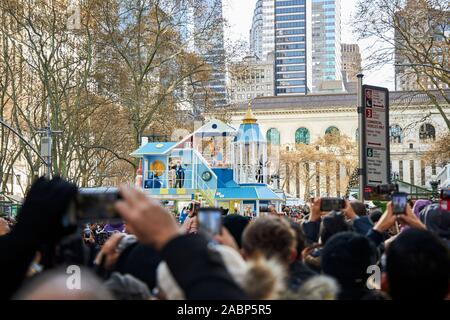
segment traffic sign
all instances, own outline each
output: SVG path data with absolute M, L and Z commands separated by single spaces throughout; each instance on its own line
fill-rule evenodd
M 362 90 L 363 126 L 362 130 L 363 140 L 363 163 L 365 200 L 373 199 L 374 196 L 372 192 L 366 192 L 373 187 L 382 184 L 390 183 L 389 135 L 389 91 L 385 88 L 363 85 Z

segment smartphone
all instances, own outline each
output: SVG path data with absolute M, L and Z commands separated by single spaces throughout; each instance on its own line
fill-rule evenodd
M 446 201 L 450 200 L 450 188 L 446 189 L 442 189 L 440 193 L 440 200 L 448 200 Z
M 203 233 L 210 237 L 213 237 L 221 233 L 222 223 L 222 210 L 218 208 L 200 208 L 198 212 L 199 233 Z
M 446 188 L 448 189 L 442 189 L 440 193 L 439 206 L 441 210 L 446 211 L 450 211 L 450 188 Z
M 84 229 L 84 236 L 86 239 L 90 238 L 91 234 L 91 229 L 90 231 L 89 227 L 88 227 Z
M 393 209 L 393 213 L 396 215 L 401 214 L 405 214 L 406 212 L 406 207 L 408 202 L 407 197 L 407 193 L 403 193 L 399 192 L 400 193 L 393 193 L 391 197 Z
M 326 197 L 320 199 L 321 207 L 320 205 L 320 210 L 324 212 L 337 211 L 339 211 L 345 208 L 345 200 L 340 198 L 332 198 Z
M 78 223 L 82 222 L 85 223 L 105 220 L 110 221 L 120 221 L 122 220 L 120 215 L 115 208 L 116 202 L 121 199 L 120 191 L 116 188 L 80 188 L 75 201 L 75 216 Z

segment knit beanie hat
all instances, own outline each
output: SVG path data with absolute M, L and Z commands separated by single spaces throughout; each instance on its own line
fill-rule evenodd
M 323 249 L 321 265 L 324 273 L 337 279 L 342 284 L 362 284 L 366 282 L 368 277 L 367 268 L 376 263 L 377 253 L 375 246 L 368 238 L 354 232 L 343 232 L 335 235 L 329 239 Z

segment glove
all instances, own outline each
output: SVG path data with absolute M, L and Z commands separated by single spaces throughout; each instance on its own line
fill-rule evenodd
M 36 245 L 40 245 L 46 243 L 55 243 L 68 233 L 67 228 L 64 228 L 62 223 L 64 215 L 68 212 L 69 206 L 75 199 L 77 192 L 77 188 L 74 184 L 69 183 L 58 177 L 56 177 L 50 181 L 42 177 L 33 184 L 28 193 L 19 214 L 17 223 L 14 229 L 14 231 L 31 241 Z

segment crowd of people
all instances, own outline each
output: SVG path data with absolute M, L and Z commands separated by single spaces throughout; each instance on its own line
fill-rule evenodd
M 441 300 L 450 298 L 450 214 L 431 202 L 419 200 L 407 206 L 405 214 L 394 214 L 392 204 L 388 202 L 386 211 L 367 213 L 364 204 L 358 201 L 346 201 L 345 208 L 340 211 L 321 212 L 320 198 L 313 199 L 307 208 L 295 214 L 287 207 L 280 215 L 272 206 L 268 214 L 254 219 L 236 214 L 224 214 L 221 233 L 209 238 L 200 232 L 197 217 L 199 206 L 195 204 L 184 210 L 184 216 L 177 221 L 159 202 L 148 198 L 140 191 L 131 187 L 120 188 L 121 199 L 114 204 L 123 219 L 123 224 L 102 224 L 98 220 L 80 227 L 68 221 L 67 214 L 77 194 L 75 186 L 59 178 L 49 180 L 42 178 L 34 183 L 27 195 L 16 222 L 0 220 L 0 272 L 4 277 L 0 290 L 0 299 L 107 299 L 130 300 L 197 299 L 244 300 L 248 299 L 331 300 L 371 300 L 400 299 Z M 67 286 L 68 269 L 72 266 L 79 266 L 81 271 L 80 285 L 75 291 Z

